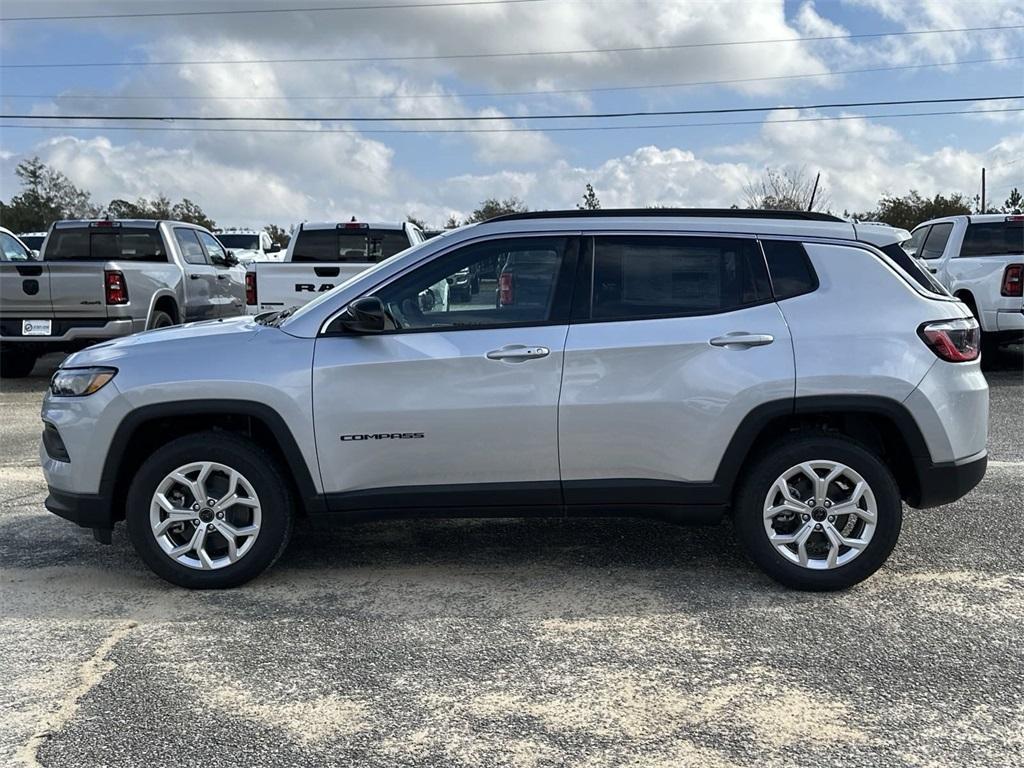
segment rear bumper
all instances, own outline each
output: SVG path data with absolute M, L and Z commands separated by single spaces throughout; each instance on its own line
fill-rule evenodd
M 1017 337 L 1024 338 L 1024 310 L 998 310 L 996 314 L 997 326 L 998 333 L 1011 335 L 1016 334 Z
M 918 498 L 908 499 L 908 503 L 917 508 L 929 508 L 944 505 L 960 499 L 978 485 L 986 473 L 987 465 L 987 452 L 983 450 L 980 454 L 954 462 L 942 463 L 921 462 L 918 466 L 918 476 L 920 488 Z
M 82 527 L 97 529 L 111 529 L 114 523 L 111 500 L 104 495 L 95 494 L 77 494 L 49 487 L 49 493 L 44 503 L 47 510 Z
M 72 349 L 93 342 L 123 337 L 144 329 L 144 321 L 141 321 L 141 327 L 136 327 L 136 321 L 130 318 L 110 320 L 90 320 L 56 319 L 52 320 L 54 334 L 49 336 L 21 336 L 20 319 L 0 319 L 0 343 L 26 348 L 49 349 Z

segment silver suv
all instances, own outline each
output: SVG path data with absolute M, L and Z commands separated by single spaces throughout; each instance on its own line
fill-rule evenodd
M 730 515 L 740 542 L 753 561 L 785 585 L 818 591 L 848 587 L 875 572 L 892 552 L 902 524 L 902 502 L 929 508 L 960 498 L 978 483 L 986 470 L 988 390 L 979 368 L 979 328 L 971 313 L 914 263 L 886 230 L 803 212 L 639 210 L 514 214 L 445 233 L 385 260 L 297 310 L 151 331 L 79 351 L 56 372 L 43 406 L 43 462 L 50 511 L 93 529 L 101 542 L 122 519 L 140 556 L 156 573 L 175 584 L 196 588 L 232 587 L 255 577 L 280 556 L 295 522 L 330 515 L 339 521 L 416 516 L 636 515 L 710 524 Z M 425 290 L 466 270 L 481 276 L 478 292 L 430 307 L 419 300 Z

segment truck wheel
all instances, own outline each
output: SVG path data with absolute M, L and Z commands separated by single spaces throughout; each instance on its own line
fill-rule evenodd
M 142 465 L 128 490 L 126 519 L 129 536 L 139 556 L 158 576 L 179 586 L 195 589 L 217 589 L 238 586 L 258 576 L 281 556 L 292 531 L 293 503 L 288 484 L 272 457 L 249 439 L 220 431 L 210 431 L 177 438 L 153 453 Z
M 734 523 L 738 538 L 751 559 L 776 581 L 795 589 L 818 591 L 845 589 L 859 583 L 880 568 L 894 548 L 902 525 L 902 508 L 899 490 L 886 464 L 862 446 L 847 439 L 822 435 L 790 438 L 776 443 L 750 466 L 737 494 Z
M 155 329 L 169 327 L 173 326 L 175 324 L 173 318 L 168 313 L 158 310 L 153 312 L 150 320 L 149 329 Z
M 38 355 L 31 351 L 19 349 L 6 349 L 0 349 L 0 378 L 23 378 L 29 376 L 34 368 Z

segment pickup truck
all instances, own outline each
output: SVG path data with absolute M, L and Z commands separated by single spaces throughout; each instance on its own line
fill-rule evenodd
M 966 303 L 981 325 L 983 353 L 994 351 L 999 345 L 1024 341 L 1024 215 L 987 214 L 950 216 L 925 222 L 914 229 L 904 248 L 918 259 L 952 295 Z
M 279 311 L 303 305 L 322 293 L 330 290 L 377 263 L 426 240 L 419 228 L 410 223 L 367 223 L 352 221 L 346 222 L 328 222 L 302 223 L 293 231 L 282 263 L 252 263 L 245 274 L 247 313 L 254 315 L 269 311 Z
M 11 378 L 28 376 L 40 355 L 55 351 L 70 351 L 101 341 L 188 321 L 213 319 L 244 314 L 244 271 L 209 231 L 199 226 L 173 221 L 139 220 L 71 220 L 54 222 L 44 242 L 41 261 L 0 264 L 0 376 Z
M 268 233 L 249 229 L 231 229 L 227 230 L 216 230 L 214 234 L 224 247 L 230 250 L 240 263 L 246 265 L 252 262 L 260 262 L 267 261 L 280 262 L 283 256 L 280 245 L 273 243 Z

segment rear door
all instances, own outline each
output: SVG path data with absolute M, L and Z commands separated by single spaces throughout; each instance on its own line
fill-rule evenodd
M 214 269 L 217 316 L 233 316 L 243 314 L 245 309 L 244 269 L 229 262 L 226 251 L 218 240 L 204 230 L 194 230 L 203 245 L 209 260 Z
M 721 503 L 729 491 L 712 485 L 725 450 L 746 415 L 763 403 L 792 401 L 795 386 L 793 352 L 789 329 L 772 297 L 763 254 L 753 237 L 719 237 L 646 234 L 607 234 L 585 239 L 584 282 L 579 287 L 567 340 L 559 417 L 559 454 L 564 496 L 571 513 L 614 505 L 640 506 Z
M 219 316 L 219 288 L 216 271 L 210 263 L 197 235 L 197 230 L 187 227 L 174 227 L 174 236 L 185 264 L 186 278 L 184 282 L 185 294 L 185 318 L 187 322 L 212 319 Z
M 920 249 L 917 254 L 928 271 L 936 276 L 940 283 L 948 287 L 950 283 L 947 267 L 949 258 L 945 248 L 953 231 L 953 222 L 940 222 L 932 225 L 924 238 Z

